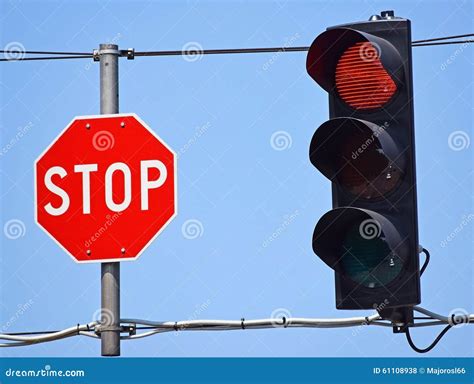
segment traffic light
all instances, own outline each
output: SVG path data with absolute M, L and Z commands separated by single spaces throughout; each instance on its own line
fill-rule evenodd
M 314 252 L 335 271 L 336 287 L 336 305 L 338 309 L 363 309 L 385 307 L 384 313 L 404 313 L 405 321 L 411 306 L 420 303 L 420 284 L 416 189 L 410 20 L 394 17 L 393 11 L 387 11 L 378 16 L 372 16 L 368 22 L 360 22 L 330 27 L 316 38 L 310 48 L 307 58 L 307 72 L 329 95 L 329 120 L 323 123 L 315 132 L 310 145 L 309 157 L 312 164 L 332 182 L 333 209 L 321 217 L 315 228 L 312 241 Z

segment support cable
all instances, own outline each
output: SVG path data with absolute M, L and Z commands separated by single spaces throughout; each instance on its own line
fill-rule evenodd
M 310 50 L 310 46 L 299 46 L 297 47 L 271 47 L 249 48 L 221 49 L 203 49 L 195 48 L 187 50 L 173 50 L 133 52 L 133 57 L 178 56 L 192 56 L 209 55 L 232 54 L 265 53 L 302 52 Z M 89 58 L 93 58 L 93 53 L 83 52 L 45 51 L 35 51 L 15 49 L 9 50 L 0 50 L 0 53 L 7 57 L 2 58 L 0 58 L 0 62 L 9 61 L 27 61 L 50 60 L 76 59 Z M 473 43 L 474 39 L 446 41 L 458 38 L 473 37 L 474 33 L 468 34 L 456 35 L 411 41 L 413 47 L 442 45 L 453 44 L 466 44 Z M 130 50 L 120 50 L 120 56 L 130 58 Z M 41 57 L 23 57 L 26 55 L 50 55 Z M 9 58 L 8 55 L 14 56 Z
M 74 59 L 78 59 L 89 58 L 89 59 L 93 57 L 91 53 L 90 55 L 65 56 L 61 56 L 41 57 L 30 57 L 8 58 L 0 58 L 0 62 L 4 62 L 9 61 L 9 62 L 22 61 L 32 61 L 51 60 L 55 60 Z
M 431 38 L 427 39 L 419 40 L 412 41 L 412 44 L 415 44 L 429 42 L 444 40 L 449 40 L 457 38 L 472 37 L 474 36 L 474 33 L 469 33 L 471 34 L 455 35 L 443 37 Z
M 410 331 L 409 327 L 406 328 L 405 333 L 407 341 L 409 345 L 412 349 L 418 353 L 426 353 L 432 350 L 439 342 L 449 330 L 457 325 L 461 324 L 465 324 L 474 322 L 474 314 L 457 314 L 453 313 L 450 317 L 443 316 L 433 312 L 420 307 L 414 307 L 414 311 L 421 313 L 431 318 L 438 319 L 435 321 L 430 321 L 422 323 L 424 326 L 429 325 L 448 324 L 438 335 L 435 339 L 428 347 L 424 348 L 420 348 L 415 345 L 411 337 Z M 420 323 L 416 324 L 416 322 L 413 326 L 421 325 Z M 428 252 L 427 256 L 430 254 Z
M 224 49 L 200 49 L 180 50 L 158 51 L 149 51 L 135 52 L 135 56 L 140 56 L 144 57 L 153 56 L 197 56 L 204 55 L 227 54 L 263 53 L 292 52 L 301 52 L 308 51 L 310 47 L 308 46 L 301 46 L 299 47 L 281 47 L 259 48 L 246 48 Z
M 455 40 L 457 41 L 441 42 L 424 43 L 416 44 L 412 44 L 412 47 L 431 46 L 441 45 L 460 44 L 467 44 L 474 43 L 474 40 Z
M 93 55 L 89 52 L 69 52 L 47 51 L 28 51 L 20 49 L 13 49 L 9 50 L 0 50 L 0 53 L 10 55 L 22 54 L 21 55 L 28 54 L 32 54 L 51 55 L 66 55 L 81 56 L 86 55 L 90 56 Z
M 121 333 L 129 333 L 121 336 L 121 340 L 132 340 L 172 331 L 219 331 L 280 328 L 335 328 L 354 327 L 370 325 L 374 326 L 393 327 L 392 323 L 381 318 L 378 313 L 367 316 L 344 318 L 272 318 L 249 320 L 242 318 L 238 320 L 197 320 L 175 321 L 155 321 L 131 318 L 121 319 L 120 323 L 122 329 Z M 0 343 L 0 347 L 26 346 L 46 342 L 63 339 L 77 335 L 100 339 L 101 331 L 101 323 L 96 321 L 86 324 L 79 324 L 61 331 L 28 332 L 6 333 L 0 334 L 0 339 L 8 342 Z M 460 324 L 474 323 L 474 314 L 452 314 L 448 316 L 441 315 L 416 305 L 412 310 L 425 316 L 414 318 L 419 320 L 409 327 L 411 328 L 443 325 L 447 325 L 430 346 L 423 349 L 415 347 L 408 328 L 406 335 L 409 344 L 416 352 L 423 353 L 432 350 L 450 328 Z
M 26 336 L 11 334 L 0 334 L 0 340 L 6 340 L 12 343 L 4 343 L 0 344 L 0 347 L 4 347 L 21 346 L 34 344 L 57 340 L 58 340 L 78 335 L 90 336 L 93 337 L 90 330 L 95 328 L 98 322 L 92 322 L 90 323 L 81 325 L 77 325 L 60 331 L 52 332 L 48 331 L 47 333 L 39 335 L 36 334 L 32 336 Z

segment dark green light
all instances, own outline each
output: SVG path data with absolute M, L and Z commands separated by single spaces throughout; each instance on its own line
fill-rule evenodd
M 356 282 L 370 288 L 374 288 L 386 285 L 392 281 L 399 273 L 402 267 L 402 262 L 397 256 L 392 254 L 390 249 L 380 234 L 369 238 L 361 236 L 360 225 L 356 224 L 350 229 L 344 239 L 343 244 L 343 254 L 341 262 L 345 275 L 349 277 Z

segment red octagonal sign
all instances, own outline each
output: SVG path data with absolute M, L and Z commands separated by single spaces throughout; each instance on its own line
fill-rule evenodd
M 75 118 L 69 125 L 38 158 L 35 164 L 36 216 L 37 223 L 68 253 L 78 262 L 105 262 L 137 259 L 140 254 L 176 215 L 176 154 L 149 127 L 134 114 L 118 114 L 116 115 L 84 116 Z

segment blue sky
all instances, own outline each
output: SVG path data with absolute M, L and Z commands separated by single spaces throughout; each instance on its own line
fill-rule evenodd
M 363 311 L 336 311 L 333 273 L 311 251 L 311 237 L 316 221 L 331 208 L 330 183 L 308 162 L 308 146 L 315 129 L 328 118 L 327 94 L 305 73 L 305 53 L 208 56 L 192 61 L 179 57 L 120 59 L 120 111 L 138 113 L 180 156 L 178 165 L 179 215 L 136 262 L 122 263 L 122 316 L 158 320 L 267 318 L 274 313 L 303 317 L 341 317 L 367 314 Z M 89 51 L 108 41 L 138 50 L 180 50 L 185 44 L 213 48 L 309 45 L 327 26 L 365 19 L 388 8 L 412 20 L 413 39 L 419 39 L 472 32 L 472 1 L 416 1 L 263 1 L 259 2 L 133 1 L 71 2 L 1 1 L 1 45 L 18 44 L 30 50 Z M 100 308 L 100 265 L 77 265 L 34 223 L 33 162 L 74 116 L 99 113 L 98 64 L 87 60 L 1 63 L 1 227 L 0 324 L 4 332 L 56 329 L 91 321 Z M 420 242 L 431 251 L 432 260 L 422 279 L 422 306 L 446 314 L 456 308 L 473 312 L 472 250 L 473 246 L 472 199 L 472 149 L 473 47 L 449 45 L 413 49 Z M 123 356 L 413 356 L 403 335 L 394 335 L 388 328 L 366 327 L 351 329 L 277 329 L 239 332 L 166 334 L 122 344 Z M 25 348 L 0 350 L 2 356 L 98 356 L 101 344 L 95 340 L 74 338 Z M 472 356 L 473 331 L 467 326 L 452 330 L 429 356 Z M 438 329 L 416 330 L 411 334 L 422 347 L 432 341 Z M 183 235 L 188 219 L 200 222 L 199 237 Z M 20 235 L 7 234 L 13 223 L 20 223 Z M 284 138 L 276 151 L 275 137 Z

